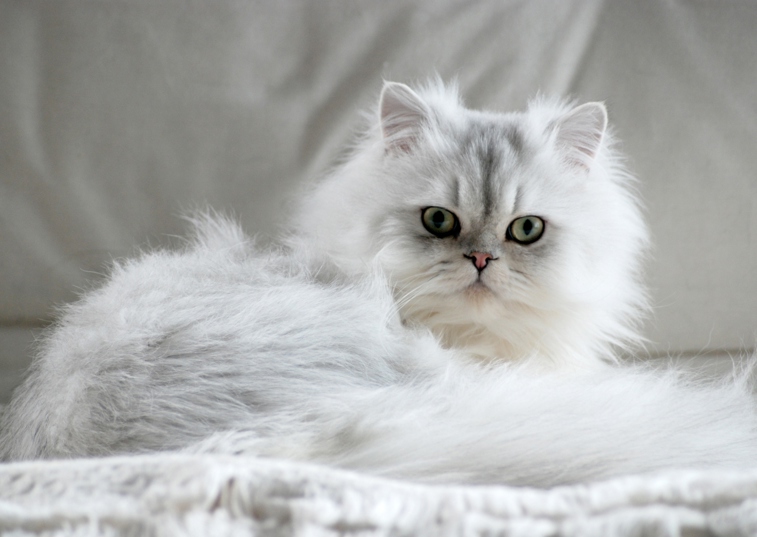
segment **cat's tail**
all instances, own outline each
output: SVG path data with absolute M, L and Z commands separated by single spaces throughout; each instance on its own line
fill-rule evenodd
M 434 483 L 503 483 L 547 486 L 671 468 L 741 468 L 757 462 L 757 414 L 752 390 L 753 364 L 725 378 L 714 380 L 672 369 L 662 371 L 646 367 L 631 367 L 573 374 L 533 372 L 525 368 L 508 366 L 489 370 L 461 367 L 450 371 L 446 379 L 386 388 L 354 396 L 341 415 L 320 415 L 312 432 L 266 438 L 242 431 L 217 435 L 193 449 L 203 451 L 229 451 L 307 460 L 381 475 Z

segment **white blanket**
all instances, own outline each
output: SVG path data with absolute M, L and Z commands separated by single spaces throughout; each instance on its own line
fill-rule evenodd
M 116 458 L 15 463 L 0 466 L 0 534 L 5 535 L 313 535 L 497 535 L 530 536 L 703 535 L 744 536 L 757 534 L 757 469 L 749 472 L 709 472 L 691 471 L 627 477 L 599 483 L 560 487 L 548 490 L 507 487 L 432 487 L 392 481 L 303 464 L 228 456 L 165 454 Z

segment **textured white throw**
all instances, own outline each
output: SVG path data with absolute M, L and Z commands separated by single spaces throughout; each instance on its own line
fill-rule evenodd
M 165 454 L 145 456 L 17 463 L 0 465 L 0 535 L 309 535 L 500 535 L 527 536 L 704 535 L 743 536 L 757 534 L 757 470 L 746 472 L 680 472 L 622 478 L 599 483 L 562 487 L 546 490 L 506 487 L 457 487 L 423 486 L 386 480 L 304 464 L 230 456 Z

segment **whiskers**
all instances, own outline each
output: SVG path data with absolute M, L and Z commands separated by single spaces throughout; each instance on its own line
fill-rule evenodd
M 439 274 L 435 274 L 419 283 L 415 284 L 414 280 L 420 279 L 418 275 L 400 281 L 395 287 L 395 298 L 398 311 L 402 311 L 406 309 L 407 305 L 411 303 L 420 296 L 428 294 L 429 288 L 436 285 L 435 279 L 439 277 Z M 415 286 L 408 288 L 411 281 Z
M 404 248 L 395 241 L 388 241 L 375 256 L 375 268 L 385 274 L 391 285 L 397 311 L 402 312 L 411 304 L 424 295 L 441 294 L 448 292 L 450 285 L 445 285 L 440 281 L 446 275 L 453 271 L 454 264 L 449 260 L 440 260 L 427 264 L 410 263 L 407 255 L 398 255 L 398 252 L 403 252 Z

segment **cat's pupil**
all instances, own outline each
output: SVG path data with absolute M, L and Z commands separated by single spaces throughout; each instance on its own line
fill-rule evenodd
M 437 211 L 433 214 L 432 218 L 433 222 L 436 227 L 441 227 L 445 220 L 445 216 L 442 211 Z
M 533 229 L 533 225 L 531 220 L 527 219 L 523 224 L 523 232 L 527 235 L 529 235 Z

